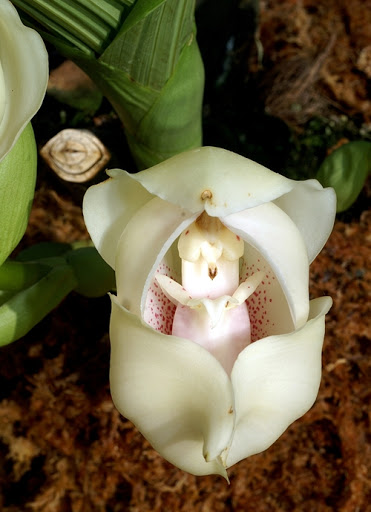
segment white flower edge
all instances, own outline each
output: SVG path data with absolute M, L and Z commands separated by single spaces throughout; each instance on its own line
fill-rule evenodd
M 299 229 L 306 245 L 308 255 L 309 263 L 311 263 L 319 253 L 325 244 L 332 231 L 335 219 L 336 207 L 336 194 L 333 188 L 323 188 L 316 179 L 301 181 L 295 181 L 293 190 L 274 200 L 274 203 L 284 211 L 295 223 Z
M 309 268 L 307 251 L 299 229 L 288 215 L 273 203 L 267 203 L 228 216 L 221 219 L 224 225 L 259 252 L 270 265 L 281 286 L 289 306 L 295 329 L 300 327 L 307 321 L 309 308 L 308 290 Z
M 200 214 L 205 210 L 210 215 L 222 218 L 237 212 L 269 202 L 273 202 L 293 220 L 303 237 L 310 262 L 320 252 L 333 227 L 336 205 L 335 192 L 331 189 L 323 189 L 316 179 L 299 182 L 288 179 L 248 159 L 224 149 L 212 147 L 202 147 L 175 156 L 149 169 L 133 175 L 118 169 L 109 171 L 110 179 L 102 183 L 89 188 L 84 198 L 83 208 L 85 223 L 93 241 L 105 260 L 114 268 L 115 264 L 114 254 L 121 234 L 129 220 L 139 208 L 156 196 L 172 204 L 188 211 L 190 215 Z M 202 200 L 203 191 L 210 191 L 213 197 Z
M 48 80 L 48 55 L 41 37 L 37 32 L 23 25 L 15 8 L 8 0 L 0 0 L 0 160 L 10 151 L 24 128 L 39 108 L 44 98 Z
M 83 211 L 85 223 L 96 248 L 106 262 L 114 269 L 116 256 L 117 244 L 126 225 L 136 212 L 139 209 L 152 199 L 153 195 L 150 193 L 132 178 L 130 174 L 121 170 L 116 169 L 108 171 L 110 178 L 103 182 L 90 187 L 84 195 L 83 204 Z
M 111 350 L 110 379 L 112 398 L 118 410 L 135 424 L 139 430 L 162 456 L 178 467 L 194 475 L 219 474 L 226 477 L 226 472 L 218 456 L 228 447 L 233 429 L 233 398 L 231 382 L 219 362 L 208 352 L 198 345 L 185 339 L 161 334 L 142 322 L 118 303 L 116 297 L 111 296 L 112 308 L 110 327 Z
M 118 298 L 120 303 L 133 313 L 142 316 L 144 312 L 146 297 L 154 275 L 158 266 L 173 243 L 187 226 L 194 220 L 194 216 L 190 217 L 190 213 L 177 206 L 156 197 L 145 204 L 128 222 L 121 236 L 117 247 L 116 258 L 116 280 L 118 284 Z
M 243 459 L 267 449 L 281 436 L 288 426 L 307 412 L 316 400 L 321 378 L 321 358 L 325 329 L 325 316 L 332 304 L 331 297 L 322 297 L 310 301 L 309 321 L 300 329 L 288 334 L 268 337 L 250 345 L 239 354 L 232 371 L 231 378 L 235 397 L 236 419 L 235 430 L 232 443 L 227 453 L 225 464 L 228 468 Z
M 332 300 L 326 297 L 311 301 L 310 319 L 301 329 L 285 335 L 271 336 L 249 345 L 237 358 L 230 379 L 216 359 L 196 343 L 177 337 L 164 335 L 154 330 L 124 308 L 112 297 L 112 312 L 110 328 L 111 350 L 110 382 L 113 401 L 120 412 L 134 423 L 157 451 L 166 459 L 179 468 L 196 475 L 219 474 L 226 477 L 226 469 L 244 458 L 266 449 L 281 435 L 290 424 L 305 413 L 313 404 L 317 396 L 321 374 L 321 352 L 324 336 L 324 316 L 330 307 Z

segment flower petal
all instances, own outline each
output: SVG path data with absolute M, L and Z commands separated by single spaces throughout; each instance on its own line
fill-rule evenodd
M 114 269 L 117 244 L 126 225 L 135 212 L 154 197 L 139 184 L 135 181 L 131 179 L 128 173 L 118 169 L 108 171 L 111 178 L 97 185 L 90 187 L 85 194 L 83 204 L 83 210 L 84 218 L 87 228 L 95 246 L 105 261 Z
M 234 366 L 231 377 L 235 396 L 236 422 L 234 437 L 226 458 L 227 468 L 244 458 L 265 450 L 284 432 L 291 423 L 303 415 L 313 404 L 317 396 L 321 375 L 321 351 L 324 337 L 325 315 L 331 306 L 332 301 L 328 296 L 311 301 L 310 318 L 303 328 L 290 334 L 268 337 L 250 345 L 240 353 Z
M 304 239 L 307 249 L 310 264 L 319 253 L 326 242 L 333 228 L 336 210 L 336 194 L 332 188 L 323 189 L 322 185 L 316 180 L 309 180 L 301 182 L 294 182 L 294 187 L 291 191 L 276 199 L 274 203 L 287 213 L 295 223 L 299 229 Z
M 260 253 L 249 244 L 245 243 L 245 252 L 241 267 L 241 280 L 242 282 L 247 278 L 263 272 L 264 277 L 258 287 L 246 301 L 248 308 L 251 324 L 251 341 L 255 341 L 268 336 L 292 332 L 295 328 L 288 303 L 282 288 L 273 271 L 269 263 L 263 257 Z
M 200 213 L 205 209 L 210 216 L 223 216 L 270 201 L 290 191 L 293 187 L 293 182 L 253 161 L 226 150 L 214 147 L 202 147 L 175 156 L 149 169 L 131 176 L 150 192 L 155 195 L 189 210 L 194 213 Z
M 146 296 L 157 268 L 174 241 L 189 224 L 193 222 L 195 216 L 190 212 L 156 197 L 143 206 L 130 220 L 121 236 L 117 249 L 116 268 L 118 299 L 121 304 L 132 312 L 140 316 L 144 313 Z
M 13 146 L 23 129 L 39 108 L 45 95 L 48 79 L 48 55 L 41 37 L 37 32 L 23 25 L 16 10 L 10 1 L 0 0 L 0 33 L 1 37 L 0 52 L 0 159 L 4 157 Z
M 208 352 L 196 344 L 184 339 L 161 334 L 142 323 L 139 318 L 126 310 L 119 305 L 116 298 L 112 296 L 112 312 L 110 330 L 111 346 L 111 357 L 110 378 L 112 397 L 116 407 L 126 417 L 131 420 L 159 453 L 169 461 L 183 470 L 196 475 L 219 474 L 226 477 L 226 473 L 219 456 L 229 443 L 233 428 L 234 417 L 233 410 L 233 397 L 231 383 L 221 366 Z
M 268 203 L 230 215 L 221 219 L 226 226 L 258 251 L 269 263 L 284 293 L 289 305 L 294 325 L 299 329 L 307 320 L 309 308 L 308 293 L 308 259 L 306 249 L 300 233 L 293 221 L 278 207 L 272 203 Z

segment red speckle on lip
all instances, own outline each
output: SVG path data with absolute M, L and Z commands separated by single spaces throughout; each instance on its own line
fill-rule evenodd
M 240 241 L 240 237 L 237 235 L 236 234 L 236 238 L 239 242 Z
M 189 234 L 189 230 L 188 229 L 185 233 L 185 235 L 188 235 Z
M 261 270 L 264 271 L 264 278 L 257 289 L 246 301 L 249 313 L 251 325 L 251 340 L 253 342 L 272 334 L 274 325 L 269 319 L 274 303 L 272 294 L 274 290 L 273 286 L 275 277 L 269 265 L 261 258 L 257 258 L 254 263 L 247 260 L 243 260 L 241 265 L 240 282 L 243 282 L 250 276 Z
M 171 335 L 172 331 L 172 325 L 176 307 L 165 295 L 157 283 L 154 280 L 149 289 L 147 297 L 144 318 L 145 322 L 153 328 L 164 334 Z M 174 279 L 171 269 L 167 266 L 161 263 L 156 272 L 162 274 Z

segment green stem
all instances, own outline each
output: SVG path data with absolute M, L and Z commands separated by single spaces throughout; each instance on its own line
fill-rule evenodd
M 6 345 L 20 338 L 26 334 L 63 300 L 77 285 L 75 276 L 72 270 L 68 265 L 53 268 L 47 275 L 33 285 L 26 289 L 21 291 L 12 297 L 4 304 L 0 308 L 0 346 Z
M 23 263 L 7 260 L 0 267 L 0 290 L 13 291 L 18 291 L 28 287 L 35 283 L 40 279 L 45 276 L 50 269 L 50 266 L 42 263 Z

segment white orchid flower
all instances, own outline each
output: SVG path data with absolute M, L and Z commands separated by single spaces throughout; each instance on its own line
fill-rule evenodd
M 324 317 L 331 305 L 331 298 L 325 297 L 308 301 L 308 266 L 322 248 L 332 229 L 335 215 L 335 195 L 332 189 L 323 189 L 316 180 L 297 182 L 277 174 L 250 160 L 220 148 L 204 147 L 176 156 L 152 168 L 133 175 L 120 170 L 109 171 L 111 179 L 88 190 L 84 200 L 84 216 L 90 234 L 101 255 L 116 270 L 117 296 L 112 296 L 110 381 L 113 399 L 119 411 L 133 422 L 158 452 L 179 468 L 196 475 L 219 474 L 227 477 L 226 469 L 244 458 L 265 450 L 297 419 L 311 407 L 317 396 L 321 373 L 321 350 L 324 337 Z
M 8 153 L 29 121 L 40 107 L 45 94 L 48 78 L 48 56 L 43 41 L 37 32 L 23 25 L 16 10 L 9 0 L 0 0 L 0 160 Z

